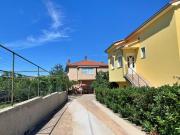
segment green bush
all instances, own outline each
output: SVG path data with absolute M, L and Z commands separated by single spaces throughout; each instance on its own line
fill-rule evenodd
M 98 101 L 104 104 L 115 112 L 121 114 L 122 117 L 126 118 L 134 123 L 143 127 L 145 131 L 150 132 L 156 132 L 162 135 L 175 135 L 180 134 L 180 87 L 179 85 L 175 85 L 173 86 L 165 86 L 157 88 L 150 88 L 146 87 L 140 88 L 129 87 L 124 89 L 124 88 L 113 89 L 103 88 L 96 88 L 96 97 Z

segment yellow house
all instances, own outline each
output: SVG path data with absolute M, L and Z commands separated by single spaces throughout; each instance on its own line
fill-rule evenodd
M 171 85 L 175 83 L 179 83 L 180 77 L 180 0 L 175 0 L 169 3 L 133 32 L 129 35 L 123 40 L 118 41 L 112 44 L 106 51 L 108 54 L 109 72 L 110 82 L 114 82 L 123 87 L 128 85 L 139 86 L 137 87 L 146 86 L 150 86 L 157 87 L 168 84 Z

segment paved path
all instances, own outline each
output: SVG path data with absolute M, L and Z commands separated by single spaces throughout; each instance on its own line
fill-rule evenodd
M 91 135 L 144 135 L 145 133 L 141 131 L 134 126 L 128 122 L 120 118 L 111 111 L 96 101 L 94 95 L 82 95 L 84 96 L 76 97 L 77 98 L 71 97 L 71 101 L 62 109 L 36 134 L 39 135 Z

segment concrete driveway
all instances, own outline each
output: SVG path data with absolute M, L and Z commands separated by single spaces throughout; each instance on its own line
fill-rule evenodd
M 143 132 L 138 128 L 127 121 L 119 117 L 110 110 L 95 100 L 95 96 L 93 95 L 82 95 L 84 96 L 74 97 L 70 97 L 71 101 L 52 118 L 37 134 L 52 135 L 145 135 L 145 133 Z

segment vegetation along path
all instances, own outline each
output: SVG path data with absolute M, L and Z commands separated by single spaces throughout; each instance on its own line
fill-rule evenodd
M 136 127 L 128 122 L 122 119 L 116 115 L 108 109 L 95 100 L 95 96 L 93 95 L 82 95 L 84 96 L 74 97 L 70 97 L 70 102 L 53 117 L 37 134 L 42 134 L 61 135 L 59 134 L 66 135 L 141 135 L 145 134 L 145 133 L 141 131 Z

